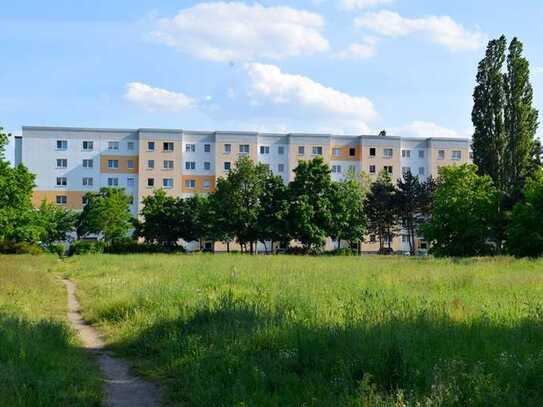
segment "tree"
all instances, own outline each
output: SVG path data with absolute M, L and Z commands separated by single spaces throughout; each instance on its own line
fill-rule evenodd
M 431 243 L 433 253 L 438 256 L 477 256 L 486 255 L 492 252 L 490 242 L 493 237 L 492 226 L 498 213 L 499 195 L 497 190 L 489 176 L 479 176 L 475 165 L 464 164 L 460 166 L 442 167 L 439 171 L 439 176 L 434 194 L 431 220 L 422 228 L 426 240 Z
M 86 193 L 85 198 L 86 202 L 78 220 L 77 227 L 77 232 L 78 236 L 86 236 L 90 234 L 102 235 L 103 239 L 108 243 L 112 243 L 126 238 L 129 230 L 132 225 L 132 218 L 129 208 L 130 202 L 129 198 L 122 189 L 110 188 L 102 188 L 98 193 Z
M 533 178 L 527 181 L 524 193 L 524 201 L 516 204 L 513 210 L 511 222 L 507 230 L 507 238 L 506 247 L 508 252 L 518 257 L 537 257 L 543 255 L 543 171 L 540 170 Z
M 410 254 L 415 256 L 416 250 L 416 237 L 420 227 L 428 217 L 431 204 L 434 182 L 431 178 L 424 182 L 420 182 L 419 178 L 409 171 L 403 174 L 403 178 L 397 181 L 396 198 L 396 204 L 399 218 L 402 226 L 408 235 Z
M 68 235 L 74 231 L 78 215 L 75 211 L 71 210 L 49 203 L 43 200 L 38 210 L 38 222 L 41 228 L 40 240 L 47 245 L 51 245 L 57 242 L 64 242 L 68 240 Z
M 370 190 L 365 203 L 365 208 L 368 224 L 368 233 L 376 235 L 379 240 L 379 252 L 383 254 L 385 241 L 388 243 L 388 249 L 390 252 L 392 241 L 397 230 L 397 225 L 396 194 L 395 188 L 387 171 L 382 171 L 379 175 L 377 180 L 371 185 Z
M 263 243 L 267 250 L 266 244 L 269 240 L 271 244 L 270 250 L 274 252 L 274 242 L 288 242 L 290 239 L 288 227 L 288 190 L 281 177 L 275 175 L 268 169 L 264 179 L 263 191 L 260 200 L 260 208 L 258 218 L 258 238 Z
M 209 224 L 212 220 L 208 215 L 209 202 L 207 197 L 200 195 L 195 195 L 184 200 L 184 211 L 182 231 L 182 238 L 187 242 L 198 241 L 201 248 L 202 244 L 202 240 L 206 240 L 212 236 L 211 232 L 212 228 Z
M 522 55 L 524 45 L 515 37 L 509 47 L 509 53 L 507 57 L 507 72 L 504 76 L 505 100 L 505 128 L 507 136 L 507 143 L 505 165 L 505 174 L 507 187 L 505 191 L 512 196 L 514 202 L 520 199 L 525 182 L 527 178 L 535 175 L 533 164 L 535 154 L 539 159 L 540 153 L 536 148 L 541 145 L 536 140 L 536 134 L 538 126 L 538 112 L 533 106 L 533 90 L 530 80 L 529 62 Z
M 337 241 L 337 248 L 340 249 L 342 240 L 346 240 L 351 243 L 356 242 L 360 242 L 364 236 L 366 222 L 363 203 L 364 195 L 358 183 L 354 179 L 347 178 L 342 181 L 332 183 L 331 195 L 332 207 L 332 214 L 330 230 L 330 237 Z
M 490 175 L 496 187 L 514 204 L 520 197 L 525 180 L 536 172 L 540 154 L 536 139 L 538 123 L 538 111 L 533 108 L 533 90 L 529 80 L 529 62 L 522 56 L 523 48 L 522 43 L 516 38 L 512 39 L 506 56 L 507 41 L 504 35 L 489 42 L 485 58 L 480 62 L 477 75 L 477 85 L 474 92 L 474 105 L 472 113 L 472 119 L 475 130 L 473 140 L 474 163 L 478 166 L 479 175 Z M 507 61 L 506 71 L 504 67 Z
M 260 201 L 263 191 L 264 181 L 267 169 L 264 165 L 254 163 L 250 157 L 242 156 L 225 178 L 218 178 L 214 201 L 214 209 L 217 213 L 220 224 L 225 228 L 226 236 L 232 235 L 236 237 L 242 248 L 249 244 L 251 253 L 254 253 L 254 242 L 258 240 L 258 219 L 260 211 Z
M 163 188 L 155 191 L 153 195 L 146 196 L 142 201 L 143 206 L 140 213 L 144 221 L 137 223 L 136 233 L 138 237 L 142 237 L 148 242 L 154 242 L 165 246 L 174 247 L 181 238 L 181 230 L 180 232 L 182 218 L 184 214 L 182 204 L 179 199 L 167 195 Z
M 35 176 L 29 172 L 25 166 L 21 165 L 13 167 L 5 160 L 5 150 L 8 140 L 8 136 L 0 127 L 0 240 L 6 240 L 18 242 L 23 241 L 32 242 L 39 241 L 40 229 L 32 203 L 32 193 L 34 186 Z
M 295 178 L 289 185 L 289 198 L 290 202 L 289 219 L 289 228 L 293 238 L 301 242 L 306 250 L 320 251 L 325 243 L 326 237 L 330 235 L 332 216 L 332 205 L 331 200 L 332 182 L 330 169 L 321 157 L 308 161 L 301 161 L 294 170 Z

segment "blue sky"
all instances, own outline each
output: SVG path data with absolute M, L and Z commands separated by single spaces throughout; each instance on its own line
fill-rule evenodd
M 470 113 L 476 67 L 483 54 L 486 41 L 503 33 L 509 38 L 516 35 L 524 42 L 526 55 L 530 60 L 537 108 L 543 109 L 543 1 L 466 0 L 444 1 L 414 0 L 321 0 L 238 2 L 167 1 L 149 0 L 20 0 L 3 6 L 0 15 L 2 62 L 0 73 L 0 125 L 17 135 L 22 125 L 54 125 L 127 128 L 150 127 L 210 130 L 313 131 L 359 134 L 387 129 L 390 134 L 469 136 L 471 129 Z

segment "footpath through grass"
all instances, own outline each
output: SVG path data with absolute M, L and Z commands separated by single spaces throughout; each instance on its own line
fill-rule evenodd
M 66 325 L 66 294 L 63 286 L 51 271 L 59 269 L 59 262 L 55 256 L 0 256 L 0 406 L 98 406 L 101 402 L 101 387 L 98 370 L 94 362 L 77 347 L 76 339 Z
M 144 255 L 122 256 L 79 256 L 68 260 L 67 269 L 78 284 L 85 317 L 104 331 L 112 348 L 131 359 L 141 372 L 166 384 L 169 396 L 178 405 L 213 406 L 310 406 L 377 405 L 540 406 L 543 402 L 543 261 L 525 261 L 506 258 L 457 261 L 447 260 L 366 257 L 360 258 L 264 257 L 232 255 Z

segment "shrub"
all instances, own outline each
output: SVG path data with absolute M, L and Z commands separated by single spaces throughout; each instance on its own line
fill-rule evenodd
M 105 246 L 103 242 L 86 240 L 80 240 L 72 242 L 69 251 L 69 256 L 76 255 L 91 254 L 104 253 L 104 246 Z
M 0 244 L 0 253 L 5 254 L 25 254 L 38 255 L 43 253 L 43 250 L 38 246 L 36 244 L 24 242 L 20 242 L 2 241 Z
M 127 240 L 112 243 L 104 248 L 104 253 L 115 254 L 127 254 L 150 253 L 184 253 L 185 249 L 181 246 L 168 246 L 156 244 L 146 243 L 139 243 L 135 241 L 127 239 Z
M 52 253 L 55 254 L 56 254 L 60 257 L 63 257 L 65 253 L 65 246 L 62 244 L 50 244 L 47 246 L 47 250 Z

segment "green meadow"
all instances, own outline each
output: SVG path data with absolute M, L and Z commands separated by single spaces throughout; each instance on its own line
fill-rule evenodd
M 164 385 L 167 398 L 179 406 L 468 406 L 543 406 L 543 260 L 515 260 L 511 258 L 448 260 L 389 257 L 312 257 L 220 255 L 96 255 L 70 258 L 62 264 L 62 271 L 78 283 L 84 316 L 105 333 L 109 348 L 130 361 L 141 374 Z
M 64 287 L 58 278 L 57 272 L 62 269 L 62 264 L 53 256 L 0 256 L 0 406 L 12 407 L 23 406 L 100 406 L 102 399 L 102 390 L 98 369 L 91 357 L 79 349 L 75 335 L 66 326 L 66 296 Z
M 391 257 L 322 257 L 223 255 L 87 255 L 62 260 L 45 256 L 0 256 L 0 406 L 99 406 L 103 398 L 99 373 L 92 358 L 80 349 L 76 337 L 66 324 L 66 295 L 59 277 L 68 276 L 76 282 L 84 316 L 105 334 L 109 349 L 129 361 L 140 374 L 162 385 L 169 405 L 196 406 L 543 406 L 543 261 L 505 258 L 456 260 Z

